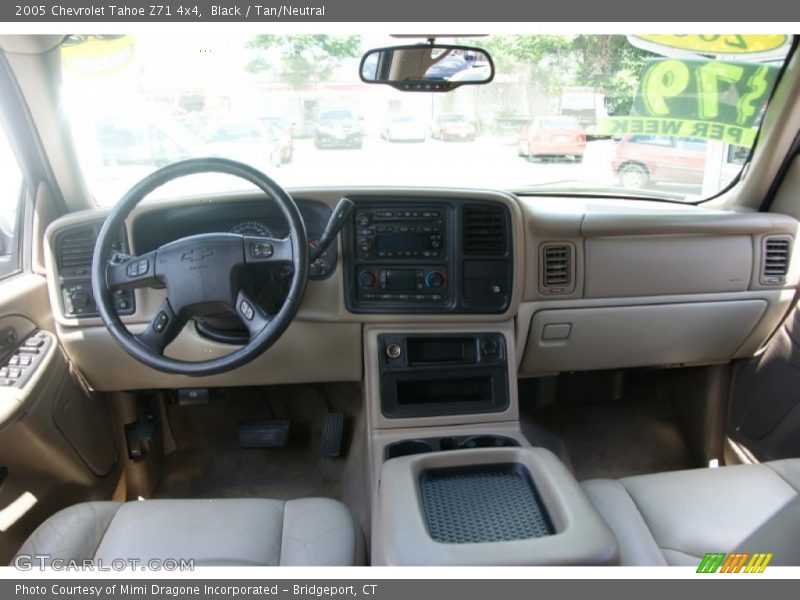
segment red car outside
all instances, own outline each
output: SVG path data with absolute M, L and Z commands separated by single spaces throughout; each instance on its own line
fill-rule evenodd
M 575 118 L 566 116 L 536 117 L 523 129 L 518 138 L 518 155 L 530 159 L 540 157 L 571 156 L 578 162 L 582 161 L 586 146 L 586 133 Z
M 612 162 L 613 171 L 618 175 L 620 186 L 630 189 L 642 188 L 650 183 L 703 184 L 707 150 L 707 143 L 701 139 L 643 135 L 626 136 L 618 143 L 615 156 Z
M 475 124 L 462 114 L 456 113 L 451 113 L 447 114 L 440 114 L 431 126 L 431 138 L 446 141 L 458 140 L 467 141 L 474 141 L 477 133 Z

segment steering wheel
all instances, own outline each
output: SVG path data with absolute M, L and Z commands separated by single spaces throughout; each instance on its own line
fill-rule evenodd
M 307 284 L 309 267 L 307 234 L 301 214 L 291 196 L 268 176 L 245 164 L 222 158 L 197 158 L 174 163 L 155 171 L 132 187 L 114 207 L 100 230 L 94 250 L 92 269 L 93 294 L 99 314 L 113 337 L 129 354 L 144 364 L 163 372 L 194 376 L 212 375 L 234 369 L 252 360 L 274 344 L 290 324 L 300 305 Z M 203 173 L 220 173 L 239 177 L 255 185 L 279 206 L 289 225 L 289 237 L 284 239 L 245 236 L 231 233 L 213 233 L 188 236 L 166 244 L 153 251 L 136 256 L 111 254 L 111 246 L 132 210 L 152 191 L 176 178 Z M 201 361 L 186 361 L 165 357 L 164 350 L 179 334 L 190 317 L 220 312 L 220 309 L 234 310 L 249 331 L 249 340 L 245 345 L 222 357 Z M 167 295 L 144 331 L 134 336 L 115 313 L 112 295 L 115 290 L 165 286 Z M 265 264 L 291 266 L 293 274 L 286 299 L 276 314 L 269 315 L 257 303 L 248 288 L 252 267 Z

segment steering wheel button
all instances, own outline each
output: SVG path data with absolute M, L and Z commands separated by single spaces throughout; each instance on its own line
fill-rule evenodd
M 251 255 L 255 258 L 270 258 L 273 254 L 273 248 L 272 244 L 264 242 L 253 242 L 250 247 Z
M 252 306 L 246 300 L 242 300 L 240 304 L 240 311 L 244 317 L 248 320 L 252 320 L 254 317 L 254 310 Z
M 169 317 L 166 313 L 162 311 L 157 317 L 154 323 L 154 330 L 158 333 L 163 332 L 167 325 L 169 321 Z
M 136 262 L 133 262 L 128 265 L 127 264 L 126 273 L 128 277 L 136 277 L 138 274 L 138 267 Z

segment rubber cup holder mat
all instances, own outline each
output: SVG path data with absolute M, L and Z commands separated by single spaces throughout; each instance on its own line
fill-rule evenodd
M 443 543 L 480 543 L 506 541 L 543 537 L 554 533 L 554 528 L 527 469 L 522 465 L 513 463 L 422 470 L 419 477 L 420 495 L 430 535 L 435 541 Z

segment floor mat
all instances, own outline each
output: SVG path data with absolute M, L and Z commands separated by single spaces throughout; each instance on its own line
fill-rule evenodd
M 525 415 L 545 431 L 561 440 L 576 478 L 580 480 L 595 478 L 619 478 L 632 475 L 693 468 L 699 465 L 693 464 L 689 449 L 680 428 L 676 412 L 662 388 L 654 383 L 633 383 L 626 391 L 622 399 L 599 403 L 591 403 L 591 399 L 579 399 L 575 402 L 561 402 Z
M 194 498 L 261 497 L 287 500 L 304 497 L 341 497 L 341 476 L 345 459 L 321 458 L 319 447 L 319 435 L 324 407 L 324 397 L 315 386 L 276 386 L 264 388 L 243 388 L 230 391 L 223 396 L 212 396 L 208 404 L 193 406 L 169 405 L 168 416 L 178 449 L 166 456 L 162 477 L 153 497 L 159 498 Z M 287 447 L 271 449 L 243 449 L 238 446 L 237 425 L 240 420 L 272 419 L 291 419 L 290 440 Z M 361 396 L 358 386 L 351 384 L 327 384 L 325 390 L 332 409 L 345 412 L 347 425 L 351 426 L 359 409 Z

